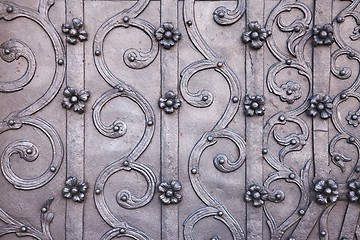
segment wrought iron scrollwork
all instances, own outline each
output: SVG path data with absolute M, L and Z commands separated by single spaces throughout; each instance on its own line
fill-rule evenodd
M 49 198 L 51 199 L 47 200 L 41 209 L 40 218 L 41 226 L 41 230 L 37 229 L 32 225 L 24 221 L 20 221 L 12 217 L 2 209 L 0 207 L 0 220 L 5 223 L 4 227 L 0 228 L 0 237 L 11 233 L 15 233 L 19 237 L 26 237 L 24 236 L 32 237 L 36 239 L 53 240 L 50 230 L 50 223 L 53 221 L 54 215 L 50 210 L 50 206 L 54 198 Z
M 115 98 L 126 98 L 131 100 L 141 109 L 144 114 L 145 129 L 142 137 L 128 155 L 120 157 L 112 163 L 105 167 L 98 176 L 94 187 L 95 196 L 94 196 L 96 208 L 104 220 L 112 229 L 105 233 L 101 239 L 111 239 L 115 237 L 128 237 L 136 239 L 150 239 L 147 235 L 121 218 L 115 216 L 110 209 L 104 195 L 104 189 L 109 178 L 118 172 L 123 171 L 125 172 L 134 171 L 142 175 L 146 182 L 145 191 L 142 196 L 136 196 L 130 190 L 126 189 L 119 190 L 116 195 L 116 201 L 119 206 L 126 209 L 137 209 L 142 207 L 149 203 L 153 198 L 156 188 L 156 177 L 152 169 L 145 164 L 138 161 L 143 152 L 147 149 L 153 137 L 155 129 L 155 115 L 151 106 L 142 94 L 124 80 L 119 79 L 107 66 L 103 52 L 104 39 L 109 32 L 118 27 L 128 28 L 129 27 L 134 27 L 139 29 L 149 37 L 151 41 L 151 48 L 147 53 L 133 48 L 126 50 L 123 56 L 125 64 L 130 68 L 139 69 L 146 67 L 151 64 L 157 55 L 158 51 L 158 45 L 154 34 L 155 28 L 151 23 L 138 17 L 147 7 L 150 1 L 148 0 L 139 0 L 131 7 L 116 14 L 103 23 L 99 28 L 95 36 L 93 45 L 95 65 L 100 75 L 111 87 L 93 104 L 93 121 L 96 128 L 102 135 L 111 138 L 123 137 L 126 133 L 127 125 L 124 121 L 117 119 L 109 126 L 103 123 L 100 116 L 103 107 L 110 101 Z

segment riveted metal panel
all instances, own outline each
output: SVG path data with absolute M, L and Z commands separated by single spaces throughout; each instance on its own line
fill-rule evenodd
M 0 148 L 1 156 L 0 239 L 165 239 L 360 239 L 358 222 L 360 207 L 359 124 L 360 0 L 236 0 L 222 1 L 168 0 L 164 1 L 26 0 L 0 1 Z

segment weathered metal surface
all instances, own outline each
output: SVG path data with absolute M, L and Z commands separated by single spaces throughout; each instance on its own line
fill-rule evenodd
M 0 0 L 0 146 L 1 158 L 0 235 L 2 239 L 110 239 L 114 238 L 143 239 L 360 239 L 359 215 L 360 211 L 360 167 L 359 162 L 360 86 L 360 0 L 293 0 L 167 1 L 13 0 Z

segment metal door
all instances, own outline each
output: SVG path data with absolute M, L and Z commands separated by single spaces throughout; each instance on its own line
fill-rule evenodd
M 359 214 L 360 209 L 359 150 L 360 96 L 358 90 L 360 82 L 360 0 L 239 0 L 217 1 L 173 0 L 161 1 L 139 0 L 135 1 L 67 0 L 0 0 L 0 148 L 1 154 L 0 235 L 2 239 L 165 239 L 360 239 Z

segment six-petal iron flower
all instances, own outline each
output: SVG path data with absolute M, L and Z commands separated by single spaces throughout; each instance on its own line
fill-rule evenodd
M 78 183 L 78 181 L 76 177 L 69 176 L 65 182 L 65 186 L 62 191 L 62 193 L 63 197 L 67 199 L 71 199 L 75 202 L 83 202 L 85 199 L 85 193 L 86 193 L 88 188 L 88 184 L 86 183 Z
M 174 26 L 171 22 L 165 22 L 161 25 L 163 26 L 159 28 L 155 31 L 155 37 L 159 42 L 165 49 L 169 49 L 173 46 L 174 46 L 176 42 L 178 42 L 181 38 L 181 34 Z

